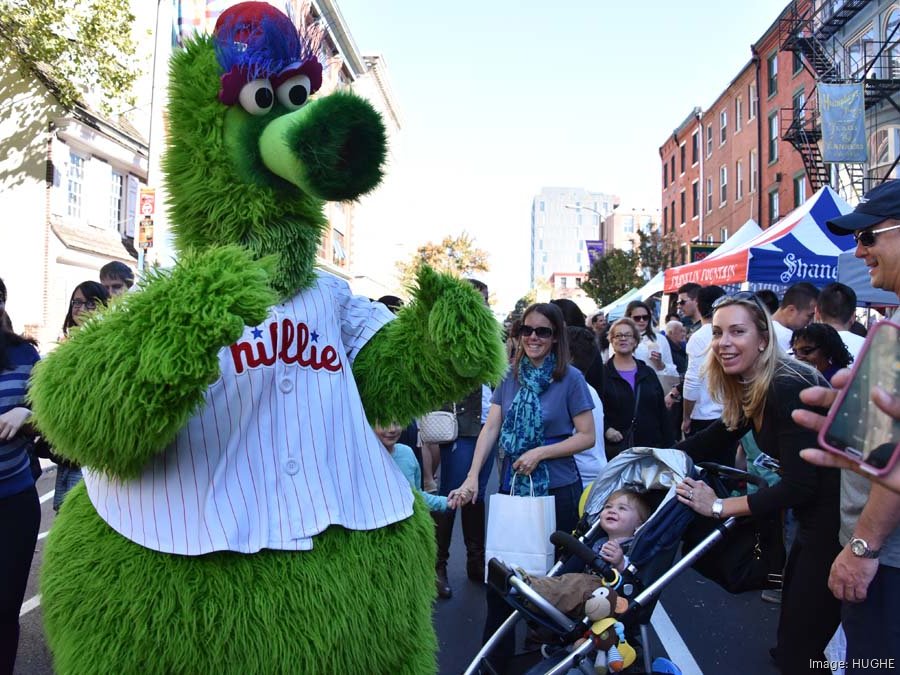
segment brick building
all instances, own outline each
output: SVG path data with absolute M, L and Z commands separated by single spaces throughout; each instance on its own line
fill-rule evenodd
M 687 262 L 690 243 L 720 243 L 733 234 L 750 218 L 766 229 L 812 193 L 801 153 L 783 137 L 783 131 L 796 116 L 803 115 L 808 97 L 813 96 L 815 81 L 798 54 L 785 50 L 785 28 L 790 18 L 809 4 L 806 0 L 788 4 L 766 31 L 751 47 L 750 59 L 709 107 L 703 110 L 696 108 L 659 148 L 663 179 L 661 206 L 664 232 L 674 231 L 682 245 L 681 262 Z M 693 150 L 699 129 L 699 162 L 693 163 Z M 690 161 L 687 166 L 681 167 L 682 147 Z
M 752 47 L 757 66 L 757 81 L 759 96 L 759 114 L 757 122 L 762 128 L 761 138 L 759 180 L 759 225 L 764 228 L 769 227 L 781 217 L 805 201 L 811 192 L 802 156 L 783 136 L 785 125 L 790 123 L 794 115 L 802 115 L 809 97 L 814 96 L 815 80 L 805 67 L 799 53 L 783 50 L 784 26 L 787 18 L 806 2 L 788 5 L 766 32 Z
M 681 263 L 687 261 L 687 243 L 698 237 L 701 230 L 703 213 L 701 208 L 702 194 L 702 111 L 695 107 L 674 131 L 659 150 L 662 166 L 662 197 L 661 222 L 664 234 L 674 231 L 683 243 Z

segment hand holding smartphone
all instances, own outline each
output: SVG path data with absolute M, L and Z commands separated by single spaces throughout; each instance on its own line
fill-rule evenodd
M 852 368 L 848 384 L 839 393 L 819 434 L 819 444 L 827 450 L 849 459 L 871 474 L 881 476 L 889 472 L 900 454 L 900 422 L 878 408 L 871 399 L 872 389 L 877 386 L 890 393 L 900 392 L 900 324 L 882 320 L 871 329 Z

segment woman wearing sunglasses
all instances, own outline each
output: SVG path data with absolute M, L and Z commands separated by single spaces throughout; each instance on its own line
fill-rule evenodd
M 735 442 L 749 431 L 761 450 L 779 463 L 781 480 L 750 495 L 720 499 L 705 482 L 688 478 L 677 487 L 678 500 L 702 516 L 720 519 L 736 516 L 772 517 L 791 507 L 797 522 L 797 531 L 784 572 L 781 609 L 776 646 L 771 653 L 782 673 L 830 672 L 827 668 L 812 669 L 812 663 L 825 664 L 824 649 L 840 622 L 840 604 L 828 589 L 829 570 L 841 548 L 838 542 L 840 477 L 838 470 L 816 467 L 803 461 L 799 450 L 816 445 L 816 433 L 795 424 L 790 413 L 799 408 L 826 413 L 801 402 L 800 392 L 810 386 L 828 386 L 818 371 L 785 355 L 777 346 L 771 317 L 753 293 L 724 296 L 714 305 L 712 342 L 706 364 L 710 391 L 724 405 L 721 419 L 677 445 L 696 461 L 708 460 L 716 448 Z
M 649 366 L 659 375 L 677 376 L 678 372 L 672 357 L 671 350 L 665 337 L 656 334 L 653 329 L 653 314 L 648 304 L 642 301 L 632 301 L 626 306 L 625 317 L 634 321 L 640 331 L 641 339 L 634 352 L 634 358 L 641 360 Z M 610 354 L 612 356 L 612 343 Z
M 580 496 L 581 484 L 573 455 L 594 446 L 595 438 L 592 411 L 594 407 L 583 374 L 570 364 L 565 321 L 559 308 L 548 303 L 530 305 L 523 315 L 517 338 L 517 347 L 510 372 L 494 392 L 488 416 L 477 442 L 471 467 L 464 482 L 447 497 L 459 505 L 475 501 L 478 494 L 478 473 L 498 438 L 501 457 L 501 491 L 530 495 L 532 482 L 536 495 L 555 495 L 557 529 L 571 531 L 577 522 L 577 503 Z
M 791 341 L 791 347 L 797 360 L 806 362 L 819 371 L 830 383 L 834 374 L 841 369 L 849 366 L 853 359 L 842 338 L 835 328 L 825 323 L 813 323 L 794 332 Z
M 623 318 L 614 322 L 610 328 L 609 337 L 613 352 L 605 367 L 600 396 L 604 409 L 604 432 L 607 459 L 611 459 L 627 448 L 636 446 L 669 447 L 675 442 L 673 431 L 665 404 L 663 388 L 653 370 L 635 355 L 641 333 L 640 327 L 631 319 Z
M 517 336 L 517 346 L 510 371 L 494 392 L 487 419 L 477 440 L 471 467 L 463 484 L 447 496 L 452 509 L 476 502 L 479 472 L 495 443 L 499 441 L 501 469 L 500 491 L 525 496 L 532 494 L 555 496 L 556 530 L 572 531 L 577 523 L 581 481 L 573 455 L 594 446 L 595 432 L 592 411 L 594 406 L 583 374 L 570 364 L 566 325 L 561 310 L 550 302 L 530 305 L 524 312 Z M 487 613 L 483 639 L 488 639 L 512 610 L 499 596 L 489 592 L 487 598 Z M 496 649 L 491 660 L 496 668 L 512 656 L 514 645 L 508 639 Z

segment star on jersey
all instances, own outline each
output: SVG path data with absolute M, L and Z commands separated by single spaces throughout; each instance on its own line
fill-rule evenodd
M 318 333 L 314 331 L 310 334 L 310 338 L 312 342 L 317 342 L 319 337 Z
M 260 339 L 262 338 L 263 332 L 258 328 L 260 327 L 255 327 L 252 332 L 254 339 Z

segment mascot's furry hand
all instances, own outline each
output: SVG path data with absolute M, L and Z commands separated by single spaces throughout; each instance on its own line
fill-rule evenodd
M 478 292 L 467 282 L 424 266 L 418 271 L 413 302 L 398 313 L 397 319 L 380 330 L 359 354 L 354 364 L 354 372 L 369 419 L 371 423 L 406 422 L 415 416 L 461 398 L 484 383 L 497 384 L 506 372 L 507 363 L 499 326 Z
M 155 273 L 139 293 L 127 294 L 102 316 L 90 321 L 38 365 L 30 390 L 36 418 L 43 433 L 62 456 L 124 478 L 136 477 L 149 458 L 172 440 L 219 373 L 218 351 L 238 339 L 245 326 L 262 322 L 278 296 L 267 285 L 269 261 L 254 261 L 249 253 L 237 246 L 225 246 L 185 256 L 171 272 Z M 73 406 L 70 402 L 84 399 L 85 373 L 89 373 L 93 401 L 105 401 L 103 406 Z

